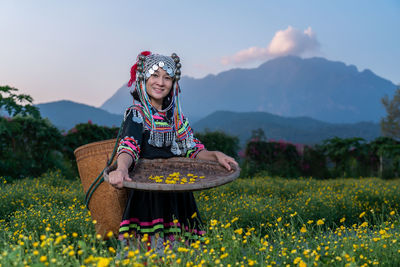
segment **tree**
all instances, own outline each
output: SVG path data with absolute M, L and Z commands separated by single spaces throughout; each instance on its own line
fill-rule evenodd
M 382 118 L 380 123 L 382 135 L 393 138 L 399 140 L 400 138 L 400 85 L 396 90 L 392 100 L 390 100 L 388 96 L 383 97 L 381 101 L 385 108 L 387 113 L 386 117 Z
M 17 94 L 18 89 L 7 86 L 0 86 L 0 111 L 5 112 L 7 116 L 0 116 L 0 176 L 16 178 L 39 175 L 48 169 L 55 168 L 60 168 L 66 170 L 68 168 L 64 163 L 64 159 L 61 153 L 62 145 L 62 136 L 58 129 L 52 125 L 48 119 L 41 118 L 38 108 L 32 105 L 33 98 L 25 94 Z
M 208 150 L 215 150 L 220 151 L 226 154 L 235 158 L 238 158 L 237 152 L 239 148 L 239 138 L 235 136 L 231 136 L 221 131 L 216 131 L 212 132 L 208 131 L 203 132 L 205 133 L 195 133 L 195 137 L 199 139 L 205 146 Z
M 346 169 L 348 169 L 349 159 L 359 156 L 364 153 L 365 155 L 365 146 L 362 144 L 366 141 L 362 138 L 355 137 L 353 138 L 346 138 L 342 139 L 338 137 L 332 137 L 334 138 L 327 139 L 322 142 L 321 148 L 331 161 L 335 163 L 335 171 L 334 175 L 341 175 L 346 176 Z
M 30 115 L 35 118 L 40 118 L 40 112 L 36 107 L 32 105 L 33 98 L 31 96 L 24 94 L 19 94 L 13 93 L 19 90 L 9 86 L 0 86 L 0 111 L 5 110 L 9 116 L 13 117 L 17 115 L 21 115 L 23 116 Z

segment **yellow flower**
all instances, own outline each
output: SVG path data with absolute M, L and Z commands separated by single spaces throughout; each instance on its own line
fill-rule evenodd
M 391 211 L 390 214 L 392 217 L 395 213 L 395 211 Z
M 248 265 L 251 266 L 253 266 L 256 262 L 256 261 L 249 259 L 248 261 Z
M 109 238 L 113 237 L 113 232 L 111 231 L 110 230 L 107 234 L 108 239 Z
M 365 216 L 366 212 L 362 212 L 359 216 L 359 218 L 361 218 Z
M 323 225 L 324 223 L 325 222 L 321 219 L 317 221 L 317 225 Z
M 41 256 L 40 258 L 40 262 L 46 262 L 47 260 L 47 256 L 43 255 L 45 256 Z
M 97 263 L 97 267 L 104 267 L 109 266 L 110 262 L 110 259 L 106 258 L 100 258 L 98 262 Z
M 310 220 L 306 223 L 311 224 L 315 221 L 311 220 Z
M 75 232 L 71 234 L 73 235 L 72 236 L 75 238 L 79 235 Z
M 282 218 L 280 216 L 277 220 L 277 222 L 281 222 L 282 220 Z
M 197 212 L 194 212 L 191 217 L 192 219 L 196 217 L 197 217 Z
M 35 250 L 33 251 L 33 255 L 35 255 L 35 256 L 39 255 L 39 251 Z
M 243 229 L 241 228 L 234 230 L 234 232 L 240 235 L 243 233 Z
M 344 217 L 340 219 L 340 223 L 342 223 L 347 219 Z
M 187 252 L 190 250 L 188 249 L 183 247 L 179 247 L 178 250 L 178 252 Z
M 308 231 L 307 230 L 305 226 L 303 226 L 300 230 L 300 232 L 304 233 Z

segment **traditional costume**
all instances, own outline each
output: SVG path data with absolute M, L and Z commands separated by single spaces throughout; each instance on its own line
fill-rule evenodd
M 127 85 L 131 86 L 135 81 L 135 92 L 137 100 L 134 105 L 126 110 L 124 118 L 124 125 L 117 154 L 126 153 L 133 157 L 132 169 L 139 158 L 153 159 L 158 158 L 167 158 L 179 156 L 193 158 L 205 147 L 194 136 L 188 121 L 182 114 L 179 99 L 180 88 L 178 82 L 180 78 L 180 58 L 175 54 L 169 57 L 148 52 L 143 52 L 138 56 L 136 64 L 131 68 L 131 79 Z M 167 241 L 173 244 L 177 237 L 184 236 L 185 240 L 196 240 L 201 239 L 204 233 L 198 209 L 192 192 L 165 192 L 143 191 L 130 189 L 126 206 L 120 226 L 119 235 L 120 240 L 126 240 L 128 236 L 141 240 L 147 234 L 146 244 L 150 244 L 147 248 L 153 248 L 157 251 L 162 251 Z M 163 68 L 174 81 L 170 93 L 164 100 L 163 110 L 159 111 L 152 106 L 146 90 L 146 80 L 159 68 Z

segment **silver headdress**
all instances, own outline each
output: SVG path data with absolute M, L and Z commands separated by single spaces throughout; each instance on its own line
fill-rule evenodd
M 157 54 L 151 54 L 148 50 L 138 55 L 136 64 L 131 68 L 131 79 L 128 84 L 129 87 L 136 81 L 135 89 L 137 91 L 144 110 L 144 114 L 150 123 L 149 128 L 151 131 L 149 140 L 149 144 L 160 147 L 164 144 L 167 145 L 171 145 L 171 152 L 176 155 L 180 155 L 186 153 L 187 150 L 194 147 L 193 136 L 192 130 L 187 119 L 183 116 L 180 104 L 179 97 L 180 90 L 178 82 L 180 78 L 181 71 L 180 70 L 181 66 L 180 59 L 174 52 L 170 57 Z M 162 130 L 158 130 L 153 119 L 153 109 L 146 91 L 146 81 L 157 69 L 161 68 L 167 72 L 170 77 L 174 78 L 173 88 L 171 88 L 172 100 L 169 106 L 166 110 L 173 109 L 172 123 L 173 125 L 173 133 L 166 133 Z

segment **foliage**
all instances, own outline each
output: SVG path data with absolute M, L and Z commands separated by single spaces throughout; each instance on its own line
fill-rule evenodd
M 213 151 L 215 150 L 220 151 L 232 157 L 236 158 L 238 157 L 237 152 L 239 148 L 239 138 L 235 136 L 231 136 L 221 131 L 216 131 L 212 132 L 208 131 L 203 132 L 205 133 L 196 133 L 195 135 L 205 146 L 208 150 L 212 150 Z
M 331 176 L 330 175 L 327 166 L 327 161 L 321 146 L 317 145 L 313 147 L 311 146 L 304 146 L 301 161 L 302 176 L 308 177 L 312 177 L 320 179 L 325 179 Z
M 329 158 L 335 165 L 332 175 L 335 177 L 342 176 L 346 177 L 349 174 L 345 171 L 349 169 L 349 164 L 353 163 L 353 168 L 355 168 L 353 159 L 357 157 L 365 156 L 366 151 L 365 140 L 362 138 L 343 138 L 335 137 L 330 139 L 324 140 L 321 146 L 322 149 Z
M 387 95 L 381 99 L 381 101 L 385 108 L 387 113 L 386 117 L 382 118 L 380 123 L 381 125 L 381 131 L 384 136 L 391 137 L 396 139 L 400 139 L 400 85 L 395 92 L 393 99 L 391 101 Z
M 267 174 L 273 176 L 296 177 L 301 176 L 301 158 L 295 145 L 281 141 L 277 142 L 269 142 L 254 140 L 247 143 L 245 151 L 245 160 L 243 164 L 243 171 L 247 176 L 251 176 L 261 171 L 266 171 Z
M 18 91 L 18 89 L 8 86 L 0 86 L 0 111 L 4 109 L 10 116 L 14 116 L 18 115 L 27 116 L 29 115 L 35 118 L 40 118 L 40 114 L 38 109 L 31 104 L 33 100 L 31 96 L 24 94 L 19 94 L 13 93 Z
M 37 176 L 44 172 L 48 169 L 57 166 L 62 167 L 63 156 L 60 152 L 62 147 L 62 138 L 61 134 L 47 119 L 37 118 L 30 116 L 18 116 L 11 118 L 7 118 L 0 117 L 0 171 L 1 175 L 16 178 L 28 176 Z
M 197 201 L 206 229 L 205 242 L 188 244 L 179 241 L 174 248 L 165 250 L 164 255 L 134 247 L 122 249 L 115 238 L 105 242 L 97 237 L 90 216 L 83 203 L 84 195 L 78 179 L 66 183 L 59 172 L 50 172 L 38 178 L 18 180 L 11 183 L 0 182 L 0 265 L 5 266 L 164 266 L 222 265 L 227 266 L 288 266 L 398 266 L 400 262 L 400 218 L 399 214 L 400 192 L 400 180 L 387 181 L 375 178 L 361 179 L 339 179 L 322 181 L 313 179 L 273 179 L 269 177 L 255 177 L 251 179 L 239 179 L 227 185 L 210 190 L 196 192 Z M 120 258 L 117 253 L 126 254 L 127 258 Z
M 75 162 L 74 150 L 80 146 L 93 142 L 105 140 L 110 139 L 117 138 L 118 133 L 119 129 L 118 127 L 111 127 L 101 126 L 94 124 L 90 121 L 87 123 L 82 123 L 78 124 L 67 132 L 64 137 L 64 147 L 63 151 L 68 158 L 72 161 Z
M 41 118 L 40 114 L 37 108 L 32 105 L 33 100 L 29 95 L 21 94 L 17 94 L 18 89 L 7 86 L 0 86 L 0 109 L 5 110 L 10 117 L 0 117 L 0 174 L 4 176 L 15 178 L 38 175 L 52 168 L 57 168 L 62 169 L 66 174 L 71 174 L 71 169 L 61 153 L 62 145 L 62 137 L 60 132 L 46 119 Z

